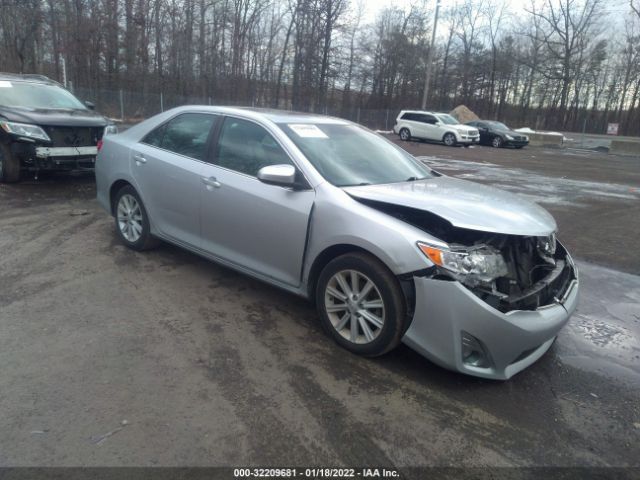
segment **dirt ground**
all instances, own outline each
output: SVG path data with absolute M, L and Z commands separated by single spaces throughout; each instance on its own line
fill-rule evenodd
M 549 352 L 538 363 L 506 382 L 484 381 L 443 370 L 403 346 L 378 360 L 361 359 L 337 347 L 321 330 L 313 308 L 303 300 L 168 245 L 147 253 L 135 253 L 117 243 L 112 219 L 97 206 L 92 175 L 65 175 L 0 187 L 0 455 L 0 466 L 201 466 L 294 465 L 397 466 L 640 466 L 640 259 L 638 254 L 640 159 L 529 148 L 523 150 L 463 149 L 411 142 L 403 146 L 441 172 L 496 185 L 540 201 L 557 217 L 562 239 L 576 256 L 581 273 L 582 294 L 579 309 Z

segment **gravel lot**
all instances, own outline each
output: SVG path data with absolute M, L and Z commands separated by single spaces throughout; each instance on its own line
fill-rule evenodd
M 581 271 L 582 297 L 578 312 L 547 355 L 508 382 L 485 381 L 442 370 L 404 347 L 376 360 L 361 359 L 338 348 L 322 332 L 312 307 L 298 298 L 168 245 L 140 255 L 118 244 L 111 218 L 97 207 L 92 175 L 57 176 L 0 188 L 0 460 L 0 466 L 310 465 L 465 466 L 640 466 L 640 256 L 637 251 L 640 222 L 640 159 L 530 148 L 522 150 L 466 149 L 411 142 L 403 146 L 443 173 L 497 185 L 541 201 L 557 218 L 562 239 L 574 253 Z

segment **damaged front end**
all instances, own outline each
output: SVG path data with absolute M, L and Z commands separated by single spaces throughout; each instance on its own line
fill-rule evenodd
M 457 280 L 474 294 L 486 303 L 501 312 L 506 313 L 516 310 L 533 310 L 559 302 L 577 275 L 574 265 L 566 249 L 556 240 L 555 231 L 545 236 L 525 236 L 485 232 L 456 227 L 446 220 L 429 212 L 402 206 L 369 201 L 364 201 L 369 205 L 416 227 L 445 242 L 446 248 L 439 243 L 419 242 L 418 247 L 434 265 L 417 275 L 446 280 Z
M 36 137 L 17 136 L 11 147 L 13 154 L 19 158 L 24 169 L 37 172 L 51 170 L 72 170 L 93 169 L 95 165 L 95 158 L 97 154 L 97 146 L 106 131 L 105 127 L 44 126 L 40 127 L 35 125 L 31 127 L 40 129 L 40 136 Z
M 576 276 L 572 261 L 566 250 L 561 244 L 556 242 L 554 233 L 547 237 L 519 237 L 511 235 L 490 234 L 470 245 L 450 244 L 450 252 L 460 257 L 459 263 L 463 268 L 454 271 L 448 263 L 436 264 L 436 275 L 450 276 L 461 283 L 489 305 L 504 313 L 516 310 L 533 310 L 558 302 Z M 432 251 L 432 247 L 419 244 L 421 250 Z M 553 251 L 545 250 L 544 246 L 553 245 Z M 436 260 L 433 255 L 428 255 L 432 261 Z M 447 253 L 440 254 L 445 257 Z

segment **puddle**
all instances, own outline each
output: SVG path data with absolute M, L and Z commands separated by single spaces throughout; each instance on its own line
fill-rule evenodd
M 473 181 L 490 182 L 493 186 L 525 196 L 536 203 L 559 206 L 565 206 L 584 207 L 591 203 L 594 198 L 609 199 L 615 199 L 625 201 L 640 201 L 640 190 L 626 185 L 588 181 L 546 176 L 531 171 L 505 167 L 487 162 L 477 162 L 454 159 L 445 159 L 420 155 L 419 159 L 436 170 L 452 175 L 456 177 Z

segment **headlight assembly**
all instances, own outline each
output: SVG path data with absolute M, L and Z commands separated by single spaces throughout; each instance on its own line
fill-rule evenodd
M 18 136 L 47 141 L 51 141 L 46 132 L 40 127 L 36 125 L 27 124 L 5 121 L 0 121 L 0 127 L 8 133 Z
M 116 125 L 107 125 L 104 130 L 104 135 L 109 135 L 116 134 L 118 133 L 118 129 Z
M 506 134 L 505 137 L 509 140 L 514 140 L 514 137 L 508 134 Z
M 508 274 L 508 268 L 500 251 L 488 245 L 480 245 L 472 247 L 446 248 L 436 247 L 420 242 L 416 244 L 430 261 L 449 272 L 454 278 L 467 285 L 472 286 L 482 283 L 489 283 L 495 279 Z

